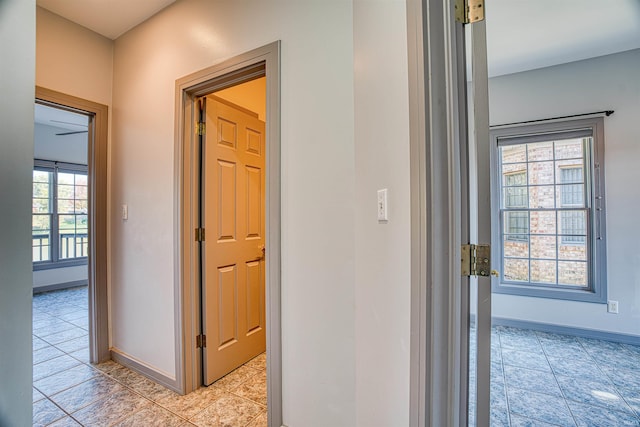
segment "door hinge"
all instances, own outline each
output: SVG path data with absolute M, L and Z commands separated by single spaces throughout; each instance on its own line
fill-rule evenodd
M 205 135 L 205 133 L 206 127 L 204 122 L 198 122 L 197 121 L 195 131 L 196 129 L 196 134 L 199 136 Z
M 196 348 L 206 348 L 206 335 L 201 334 L 196 336 Z
M 205 241 L 205 229 L 203 228 L 196 228 L 195 231 L 195 241 L 200 242 Z
M 491 250 L 490 245 L 486 245 L 464 244 L 461 249 L 461 272 L 462 276 L 488 276 L 493 273 L 491 270 Z
M 464 24 L 472 23 L 484 20 L 485 16 L 484 7 L 484 0 L 455 0 L 455 18 L 457 22 Z

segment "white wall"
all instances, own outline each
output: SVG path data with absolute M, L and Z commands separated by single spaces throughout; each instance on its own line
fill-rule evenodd
M 354 262 L 354 188 L 353 19 L 351 2 L 318 0 L 269 2 L 184 0 L 173 5 L 118 39 L 115 44 L 113 138 L 111 164 L 112 177 L 111 240 L 112 337 L 114 347 L 169 375 L 174 375 L 174 273 L 177 242 L 174 236 L 174 92 L 176 79 L 276 40 L 282 40 L 282 305 L 284 422 L 290 426 L 351 426 L 355 425 Z M 129 204 L 129 220 L 118 220 L 120 204 Z
M 35 64 L 35 0 L 2 0 L 0 4 L 0 57 L 2 61 L 0 68 L 0 182 L 0 190 L 3 200 L 0 206 L 0 309 L 0 426 L 26 426 L 32 424 L 32 367 L 31 302 L 32 284 L 31 269 L 30 224 L 32 173 Z
M 86 285 L 88 278 L 88 269 L 87 265 L 77 266 L 33 271 L 33 288 L 35 289 L 59 284 L 72 283 L 76 286 L 80 285 L 82 281 Z
M 36 34 L 36 85 L 109 106 L 111 105 L 113 53 L 113 42 L 102 36 L 39 7 L 38 6 L 36 18 L 37 25 Z
M 619 314 L 608 314 L 604 304 L 599 304 L 493 294 L 493 316 L 636 335 L 640 336 L 640 268 L 640 230 L 637 219 L 640 208 L 640 166 L 640 130 L 638 123 L 640 114 L 640 49 L 618 54 L 490 79 L 490 115 L 492 124 L 498 124 L 614 109 L 616 113 L 605 119 L 605 170 L 607 221 L 607 247 L 608 299 L 619 301 Z
M 409 121 L 406 3 L 400 0 L 375 1 L 355 0 L 354 5 L 356 204 L 356 409 L 358 426 L 405 426 L 409 424 L 410 272 Z M 377 189 L 388 188 L 389 223 L 377 223 Z

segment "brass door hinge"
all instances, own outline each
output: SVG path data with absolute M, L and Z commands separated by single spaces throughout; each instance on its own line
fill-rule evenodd
M 195 129 L 196 131 L 196 135 L 200 136 L 205 135 L 205 133 L 206 127 L 204 122 L 197 122 L 196 125 Z
M 205 229 L 203 228 L 196 228 L 195 231 L 195 241 L 200 242 L 205 241 Z
M 202 334 L 196 336 L 196 348 L 206 348 L 206 335 L 202 335 Z
M 484 7 L 484 0 L 455 0 L 455 18 L 457 22 L 464 24 L 472 23 L 484 20 L 485 16 Z
M 490 245 L 486 245 L 464 244 L 461 249 L 461 272 L 462 276 L 488 276 L 494 273 L 491 269 L 491 250 Z

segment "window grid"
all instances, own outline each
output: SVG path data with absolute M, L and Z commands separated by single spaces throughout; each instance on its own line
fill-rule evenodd
M 51 231 L 52 197 L 52 181 L 53 177 L 50 171 L 34 170 L 33 197 L 32 207 L 33 215 L 32 220 L 33 236 L 32 255 L 34 261 L 49 261 L 51 257 L 50 251 Z
M 86 262 L 88 251 L 88 180 L 86 166 L 36 160 L 36 165 L 33 172 L 33 196 L 32 203 L 33 231 L 32 258 L 35 266 L 41 266 Z M 47 223 L 48 229 L 42 226 Z
M 520 280 L 505 277 L 504 282 L 534 284 L 540 286 L 585 287 L 589 285 L 589 271 L 585 268 L 585 276 L 581 283 L 563 283 L 560 269 L 561 263 L 577 263 L 586 265 L 590 260 L 573 259 L 561 256 L 560 251 L 561 245 L 571 244 L 586 247 L 586 229 L 583 224 L 584 233 L 575 235 L 579 225 L 572 224 L 568 229 L 562 215 L 578 213 L 587 216 L 587 207 L 585 203 L 585 194 L 586 182 L 584 178 L 585 154 L 593 138 L 583 138 L 580 157 L 557 157 L 556 143 L 562 141 L 550 141 L 518 144 L 500 147 L 501 195 L 500 210 L 501 240 L 504 247 L 509 242 L 527 244 L 526 256 L 507 256 L 503 247 L 503 268 L 509 262 L 519 261 L 526 263 L 526 276 Z M 555 212 L 555 233 L 532 233 L 530 224 L 522 225 L 522 219 L 532 221 L 531 213 L 546 212 Z M 552 206 L 548 208 L 531 207 L 531 190 L 542 189 L 546 187 L 553 187 Z M 536 239 L 550 238 L 554 241 L 554 257 L 534 257 L 532 236 Z M 534 271 L 533 263 L 554 263 L 553 280 L 533 280 Z M 530 171 L 549 163 L 553 165 L 550 179 L 542 183 L 532 183 Z M 550 145 L 551 157 L 538 160 L 530 158 L 531 147 Z M 522 147 L 524 158 L 513 162 L 504 162 L 504 149 Z M 504 172 L 504 168 L 510 166 L 524 165 L 524 170 L 516 172 Z M 564 206 L 583 206 L 582 209 L 568 209 Z M 569 167 L 562 167 L 558 163 L 574 163 Z M 527 195 L 525 203 L 520 200 L 523 193 Z M 560 170 L 560 180 L 558 180 L 556 170 Z M 505 215 L 509 216 L 505 225 Z M 559 199 L 557 193 L 559 189 L 560 193 Z

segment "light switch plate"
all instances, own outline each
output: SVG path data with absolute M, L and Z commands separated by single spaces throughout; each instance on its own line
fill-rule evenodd
M 122 206 L 121 217 L 122 215 L 122 220 L 127 220 L 128 218 L 128 206 L 127 204 L 123 204 Z
M 381 189 L 377 191 L 377 218 L 379 222 L 384 222 L 388 221 L 388 216 L 387 193 L 387 189 Z

